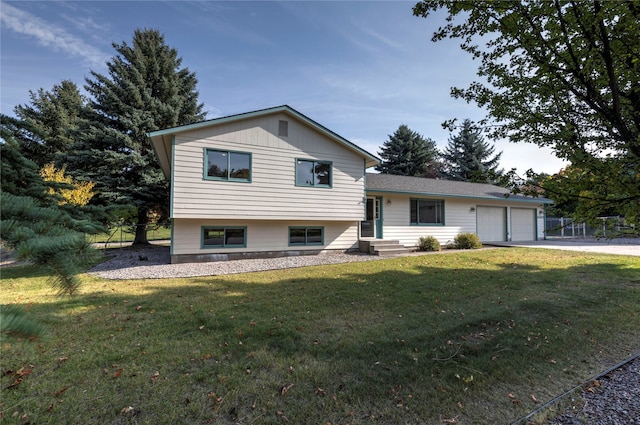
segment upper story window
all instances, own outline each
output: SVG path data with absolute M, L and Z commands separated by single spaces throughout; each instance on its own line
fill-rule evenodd
M 420 199 L 410 199 L 410 223 L 413 225 L 444 225 L 444 200 Z
M 332 184 L 332 163 L 328 161 L 297 159 L 296 162 L 296 186 L 330 187 Z
M 205 149 L 205 168 L 204 173 L 205 179 L 249 182 L 251 179 L 251 154 L 249 153 L 210 149 Z

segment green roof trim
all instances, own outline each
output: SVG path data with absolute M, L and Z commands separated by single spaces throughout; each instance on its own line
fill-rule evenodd
M 379 164 L 381 160 L 377 157 L 363 149 L 341 136 L 301 113 L 287 105 L 273 107 L 249 112 L 222 117 L 180 126 L 155 131 L 147 133 L 147 137 L 152 138 L 160 136 L 170 135 L 221 124 L 253 118 L 276 113 L 286 113 L 294 117 L 339 143 L 359 153 L 363 156 L 368 159 L 367 163 L 371 166 Z

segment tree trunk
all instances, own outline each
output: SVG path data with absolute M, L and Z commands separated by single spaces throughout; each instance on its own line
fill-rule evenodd
M 149 242 L 147 238 L 147 227 L 149 221 L 148 216 L 148 210 L 144 208 L 138 208 L 138 213 L 136 229 L 133 245 L 149 245 Z

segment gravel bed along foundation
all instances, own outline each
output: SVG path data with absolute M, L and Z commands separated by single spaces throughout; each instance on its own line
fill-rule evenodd
M 221 275 L 291 268 L 319 265 L 379 260 L 386 257 L 373 256 L 356 253 L 324 253 L 320 254 L 258 259 L 249 259 L 196 263 L 170 264 L 170 255 L 168 246 L 151 246 L 140 248 L 122 248 L 105 251 L 107 256 L 114 257 L 92 268 L 89 273 L 95 274 L 103 278 L 116 280 L 174 278 Z

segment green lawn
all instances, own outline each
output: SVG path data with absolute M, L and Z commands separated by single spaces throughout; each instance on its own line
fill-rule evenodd
M 3 423 L 72 424 L 477 424 L 511 423 L 550 399 L 640 350 L 640 258 L 526 249 L 494 249 L 227 276 L 156 280 L 110 281 L 85 275 L 79 296 L 59 299 L 39 271 L 28 268 L 3 269 L 0 302 L 21 305 L 50 330 L 47 341 L 3 341 L 0 409 Z

